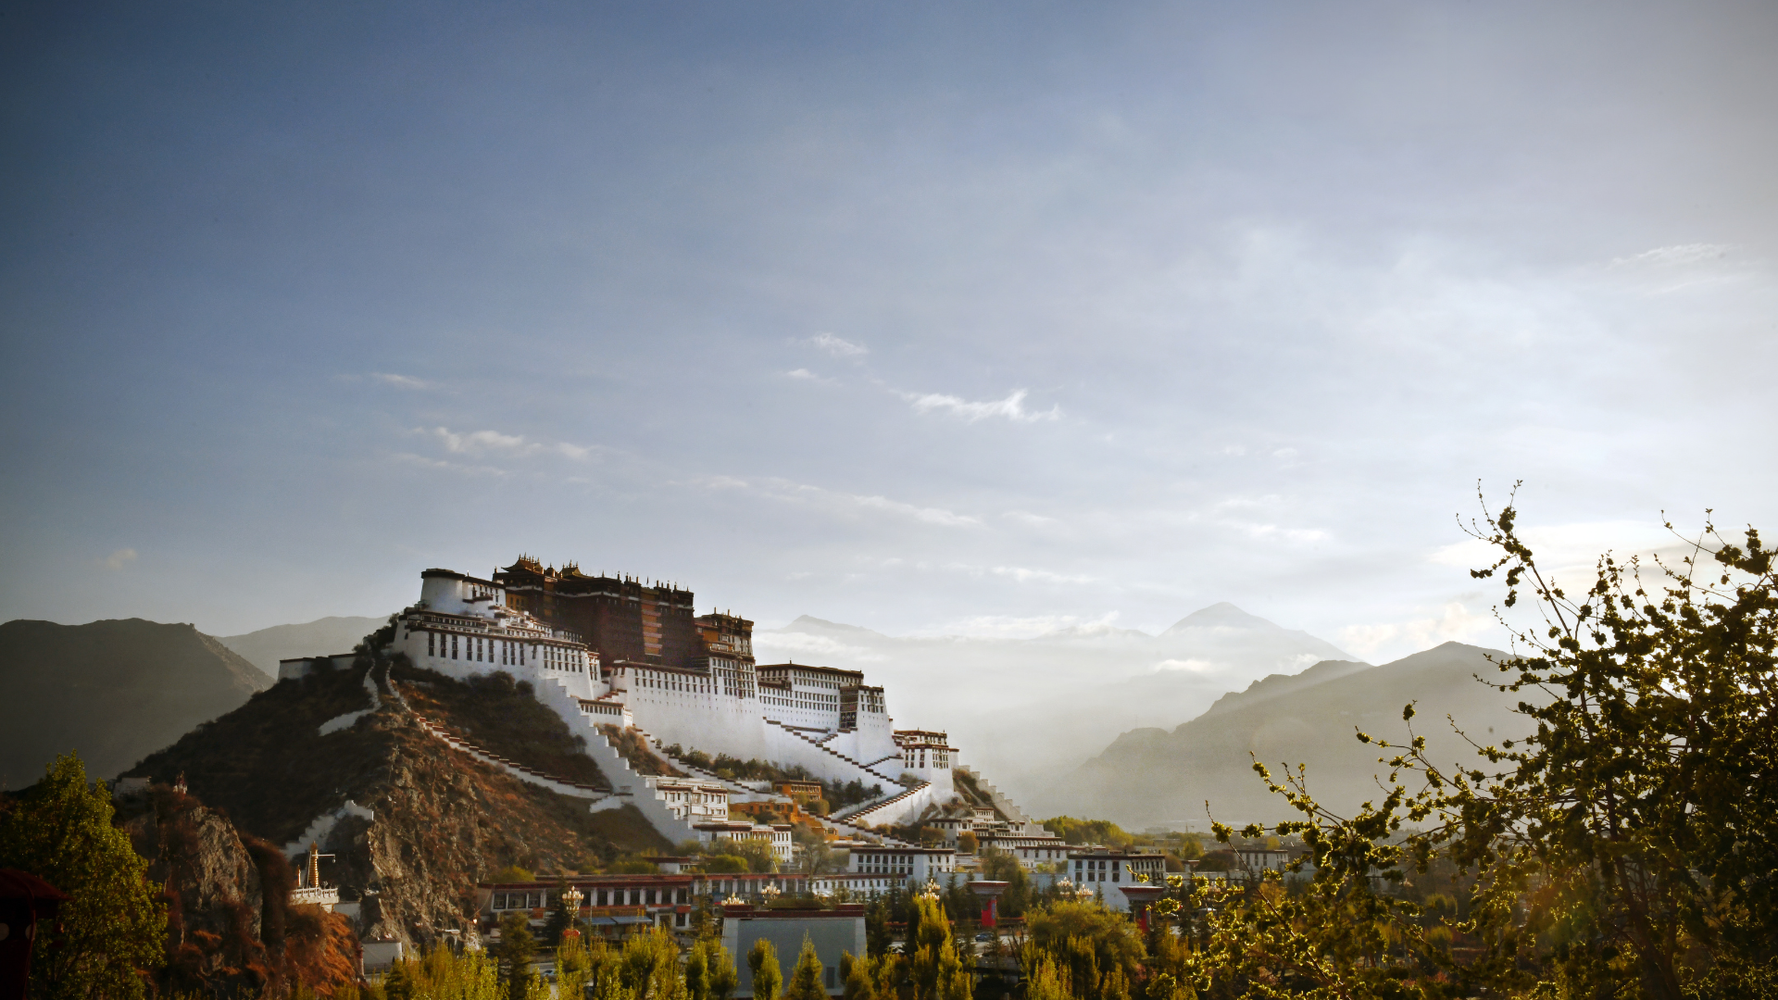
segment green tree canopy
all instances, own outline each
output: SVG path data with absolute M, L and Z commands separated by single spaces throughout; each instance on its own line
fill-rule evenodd
M 524 913 L 513 911 L 504 915 L 499 922 L 500 940 L 492 950 L 502 981 L 506 984 L 510 1000 L 524 1000 L 531 976 L 529 966 L 537 951 L 537 943 L 530 930 L 528 921 Z
M 784 996 L 786 1000 L 826 1000 L 827 995 L 823 981 L 824 967 L 809 936 L 806 934 Z
M 83 998 L 135 998 L 145 993 L 141 972 L 164 962 L 167 919 L 159 885 L 146 879 L 147 862 L 136 854 L 126 834 L 112 825 L 113 810 L 107 786 L 101 781 L 90 786 L 81 759 L 73 753 L 56 757 L 43 781 L 25 792 L 0 818 L 0 866 L 33 873 L 69 895 L 59 914 L 62 935 L 40 934 L 33 948 L 30 995 L 48 1000 Z
M 1708 524 L 1677 563 L 1655 565 L 1661 581 L 1645 581 L 1641 562 L 1602 556 L 1585 586 L 1564 586 L 1538 565 L 1511 505 L 1472 529 L 1499 557 L 1473 575 L 1506 583 L 1505 610 L 1531 597 L 1533 625 L 1515 629 L 1516 654 L 1499 663 L 1501 691 L 1538 693 L 1518 706 L 1537 726 L 1528 740 L 1479 746 L 1475 760 L 1455 766 L 1428 758 L 1413 704 L 1402 710 L 1405 738 L 1356 737 L 1384 750 L 1388 793 L 1347 818 L 1314 801 L 1302 766 L 1277 780 L 1257 761 L 1255 770 L 1304 817 L 1276 827 L 1277 835 L 1301 835 L 1314 876 L 1303 892 L 1273 882 L 1247 893 L 1170 878 L 1180 896 L 1161 908 L 1186 915 L 1200 946 L 1179 962 L 1180 974 L 1198 990 L 1239 991 L 1263 980 L 1297 991 L 1354 997 L 1488 995 L 1692 997 L 1773 996 L 1778 968 L 1778 781 L 1772 780 L 1778 726 L 1773 717 L 1774 653 L 1778 645 L 1778 576 L 1756 529 L 1732 544 Z M 1442 866 L 1454 868 L 1454 898 L 1417 889 Z M 1235 832 L 1218 824 L 1215 835 L 1226 844 Z
M 753 1000 L 777 1000 L 782 982 L 782 974 L 774 947 L 768 939 L 760 938 L 754 942 L 748 953 L 747 960 L 751 975 Z

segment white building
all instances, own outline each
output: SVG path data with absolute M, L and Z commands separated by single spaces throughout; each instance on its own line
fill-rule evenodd
M 1079 886 L 1098 891 L 1108 908 L 1128 912 L 1128 900 L 1116 889 L 1120 886 L 1142 881 L 1135 876 L 1143 875 L 1153 884 L 1164 884 L 1165 868 L 1164 856 L 1157 852 L 1135 853 L 1102 849 L 1077 850 L 1068 853 L 1068 877 Z
M 943 884 L 956 869 L 956 851 L 950 848 L 926 848 L 907 846 L 854 847 L 849 851 L 848 868 L 849 873 L 895 878 L 907 884 L 922 885 L 929 880 Z
M 793 827 L 788 824 L 763 825 L 744 821 L 729 820 L 724 822 L 697 823 L 693 828 L 700 844 L 712 844 L 724 841 L 760 841 L 769 845 L 775 858 L 781 863 L 789 862 L 794 857 Z
M 613 778 L 663 835 L 676 842 L 693 835 L 690 825 L 727 819 L 727 802 L 717 803 L 714 790 L 631 773 L 628 766 L 594 752 L 608 746 L 597 726 L 604 724 L 639 728 L 660 743 L 802 767 L 824 780 L 881 787 L 879 798 L 842 811 L 835 817 L 877 825 L 900 822 L 956 798 L 951 776 L 957 754 L 942 732 L 893 730 L 883 689 L 865 684 L 862 672 L 796 664 L 754 665 L 745 621 L 717 614 L 695 619 L 705 655 L 692 667 L 629 661 L 605 663 L 574 634 L 551 626 L 519 608 L 499 583 L 443 569 L 423 571 L 420 601 L 398 616 L 388 653 L 403 655 L 415 666 L 458 679 L 504 671 L 532 684 L 539 700 L 556 711 Z M 315 668 L 309 661 L 292 661 L 279 671 L 295 677 Z M 900 784 L 905 774 L 919 780 L 910 788 Z
M 1070 846 L 1061 838 L 1047 832 L 1040 834 L 1011 834 L 977 833 L 980 853 L 994 851 L 1009 854 L 1017 859 L 1021 867 L 1028 871 L 1034 870 L 1040 865 L 1065 866 L 1070 856 Z

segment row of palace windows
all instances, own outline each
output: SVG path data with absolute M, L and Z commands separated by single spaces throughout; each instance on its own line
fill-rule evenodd
M 476 662 L 497 662 L 502 665 L 521 666 L 525 663 L 524 643 L 497 640 L 476 636 L 462 636 L 428 631 L 428 657 L 459 659 Z M 584 660 L 577 652 L 554 646 L 544 646 L 542 650 L 543 666 L 547 669 L 580 672 L 584 670 Z

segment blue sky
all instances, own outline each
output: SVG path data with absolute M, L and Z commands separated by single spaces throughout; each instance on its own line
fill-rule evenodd
M 0 616 L 75 621 L 136 615 L 230 633 L 330 614 L 379 614 L 412 601 L 424 566 L 486 571 L 517 553 L 676 582 L 771 627 L 804 613 L 897 634 L 1027 635 L 1096 621 L 1152 631 L 1221 599 L 1378 660 L 1453 638 L 1485 640 L 1492 593 L 1474 584 L 1452 515 L 1523 478 L 1526 518 L 1560 559 L 1659 544 L 1659 516 L 1772 524 L 1778 269 L 1778 9 L 1765 4 L 679 4 L 30 5 L 0 19 L 6 150 L 0 157 L 0 370 L 6 475 L 0 479 Z

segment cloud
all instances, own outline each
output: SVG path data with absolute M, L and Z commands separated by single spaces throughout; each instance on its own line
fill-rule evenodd
M 727 475 L 705 477 L 702 481 L 707 488 L 741 490 L 772 499 L 798 503 L 808 503 L 836 511 L 861 508 L 887 512 L 925 523 L 949 527 L 975 526 L 982 522 L 979 518 L 936 507 L 925 507 L 877 495 L 860 495 L 777 479 L 751 481 Z
M 913 634 L 924 637 L 945 636 L 982 639 L 1031 639 L 1062 635 L 1090 635 L 1113 631 L 1119 612 L 1113 611 L 1094 619 L 1086 619 L 1073 615 L 1010 616 L 973 616 L 949 622 L 933 633 L 918 632 Z
M 1022 510 L 1012 510 L 1005 512 L 1002 516 L 1008 519 L 1030 527 L 1046 527 L 1062 523 L 1056 518 L 1045 516 Z
M 1215 672 L 1221 669 L 1220 665 L 1208 660 L 1193 658 L 1185 659 L 1166 659 L 1156 665 L 1156 672 L 1173 671 L 1197 674 L 1206 674 Z
M 1657 248 L 1628 257 L 1616 258 L 1611 261 L 1611 267 L 1667 267 L 1687 265 L 1725 258 L 1731 248 L 1727 245 L 1700 243 L 1691 243 Z
M 847 659 L 858 662 L 885 662 L 889 657 L 864 647 L 842 643 L 830 637 L 792 631 L 759 630 L 754 633 L 755 650 L 772 650 L 772 658 L 803 656 L 806 662 L 813 660 Z
M 820 332 L 804 342 L 837 358 L 859 357 L 869 353 L 868 349 L 863 345 L 846 340 L 830 333 Z
M 540 454 L 553 454 L 582 461 L 591 454 L 591 448 L 566 442 L 548 444 L 529 440 L 521 435 L 510 435 L 491 430 L 484 430 L 467 433 L 458 433 L 441 426 L 433 429 L 430 433 L 443 443 L 448 452 L 472 456 L 501 455 L 524 457 Z
M 845 497 L 861 506 L 888 511 L 911 517 L 921 522 L 954 527 L 980 524 L 979 518 L 959 514 L 942 508 L 919 507 L 915 505 L 889 499 L 879 495 L 865 496 L 849 494 L 833 494 Z
M 507 476 L 506 471 L 492 466 L 467 464 L 442 460 L 407 452 L 397 452 L 393 457 L 397 462 L 422 468 L 478 476 Z
M 385 384 L 401 388 L 412 389 L 425 389 L 431 387 L 431 383 L 414 377 L 390 373 L 372 373 L 370 377 Z
M 1029 582 L 1056 583 L 1087 583 L 1098 582 L 1096 577 L 1074 574 L 1064 574 L 1046 570 L 1004 566 L 997 566 L 989 570 L 992 574 L 1009 578 L 1021 583 Z
M 987 401 L 969 401 L 956 396 L 933 393 L 923 394 L 904 392 L 899 394 L 911 403 L 916 412 L 925 413 L 935 410 L 943 410 L 972 422 L 991 417 L 1002 417 L 1015 422 L 1032 422 L 1059 419 L 1062 414 L 1058 404 L 1045 411 L 1027 411 L 1023 405 L 1029 391 L 1019 388 L 1003 400 Z
M 1497 621 L 1490 615 L 1470 612 L 1461 602 L 1452 601 L 1445 604 L 1439 616 L 1416 619 L 1403 622 L 1348 626 L 1339 631 L 1341 646 L 1361 656 L 1367 657 L 1383 647 L 1406 644 L 1421 650 L 1449 641 L 1468 642 L 1495 627 Z
M 138 553 L 132 548 L 121 548 L 110 553 L 103 561 L 105 566 L 112 571 L 121 571 L 127 565 L 137 559 Z

